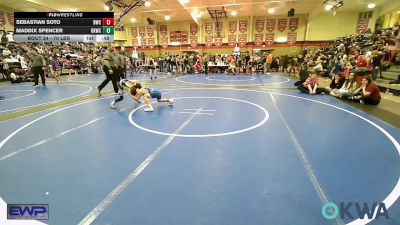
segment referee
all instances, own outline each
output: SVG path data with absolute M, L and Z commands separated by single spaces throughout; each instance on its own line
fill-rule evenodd
M 34 74 L 34 83 L 33 87 L 38 86 L 39 78 L 39 74 L 41 77 L 41 79 L 43 86 L 47 86 L 45 84 L 45 77 L 43 68 L 46 64 L 46 62 L 43 56 L 39 54 L 38 55 L 38 50 L 35 48 L 34 47 L 30 57 L 32 63 L 31 66 L 32 73 Z
M 117 69 L 117 76 L 118 82 L 121 79 L 125 79 L 126 77 L 124 72 L 125 70 L 125 57 L 123 53 L 122 48 L 119 52 L 115 51 L 115 61 Z
M 106 78 L 98 87 L 98 95 L 101 96 L 101 90 L 107 85 L 109 81 L 111 81 L 114 89 L 114 93 L 118 93 L 117 78 L 118 74 L 116 65 L 116 61 L 114 53 L 115 49 L 114 45 L 109 45 L 108 50 L 104 53 L 103 60 L 103 71 L 105 72 Z

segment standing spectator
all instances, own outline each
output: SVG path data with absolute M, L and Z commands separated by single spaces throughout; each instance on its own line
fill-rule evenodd
M 204 72 L 207 76 L 208 72 L 208 66 L 209 58 L 207 54 L 204 54 L 203 62 L 204 64 Z
M 56 79 L 57 83 L 63 83 L 61 82 L 60 73 L 60 61 L 59 61 L 57 56 L 55 54 L 55 57 L 54 55 L 51 63 L 52 73 L 53 78 Z
M 46 62 L 43 56 L 39 54 L 38 55 L 38 51 L 35 47 L 31 53 L 31 57 L 30 58 L 32 63 L 31 68 L 32 72 L 34 75 L 34 85 L 32 86 L 38 86 L 39 76 L 40 74 L 41 78 L 43 86 L 45 86 L 45 77 L 43 68 L 46 64 Z
M 273 55 L 272 54 L 268 52 L 266 57 L 266 61 L 264 65 L 264 74 L 269 73 L 271 69 L 271 64 L 273 59 Z
M 374 52 L 373 50 L 371 62 L 372 68 L 372 80 L 375 81 L 376 81 L 377 75 L 380 69 L 381 65 L 381 58 L 379 54 L 378 55 L 378 51 L 375 50 Z

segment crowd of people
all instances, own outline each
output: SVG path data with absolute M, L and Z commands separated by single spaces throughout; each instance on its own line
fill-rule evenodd
M 157 78 L 157 73 L 187 74 L 216 72 L 237 74 L 242 73 L 246 74 L 278 72 L 284 72 L 294 76 L 299 73 L 300 80 L 297 85 L 301 91 L 313 94 L 325 92 L 337 97 L 354 99 L 364 103 L 370 103 L 365 97 L 371 88 L 362 88 L 362 87 L 375 86 L 374 81 L 380 76 L 382 71 L 394 64 L 400 64 L 400 42 L 399 25 L 389 29 L 372 32 L 368 30 L 359 34 L 338 38 L 331 46 L 315 49 L 311 51 L 304 49 L 303 54 L 275 56 L 270 52 L 241 52 L 237 45 L 231 53 L 216 55 L 186 53 L 175 55 L 166 53 L 157 57 L 147 56 L 143 53 L 139 54 L 135 49 L 131 52 L 124 51 L 123 47 L 115 51 L 120 57 L 121 64 L 117 72 L 128 76 L 134 73 L 148 73 L 151 79 Z M 0 79 L 8 79 L 12 82 L 34 81 L 34 86 L 38 85 L 39 75 L 44 86 L 46 77 L 53 77 L 58 83 L 62 82 L 59 75 L 66 74 L 89 74 L 110 73 L 104 66 L 104 62 L 107 57 L 107 47 L 99 45 L 87 43 L 15 43 L 11 34 L 3 32 L 0 47 Z M 329 87 L 323 88 L 318 87 L 319 76 L 331 78 L 332 83 Z M 371 78 L 359 79 L 365 75 L 371 74 Z M 378 88 L 373 87 L 372 90 L 380 92 Z M 376 98 L 374 104 L 380 103 Z M 100 90 L 104 87 L 100 84 Z M 361 94 L 361 98 L 357 95 Z
M 299 90 L 308 93 L 312 95 L 324 92 L 329 94 L 335 97 L 352 100 L 365 104 L 379 104 L 381 98 L 378 87 L 375 83 L 378 76 L 382 77 L 381 72 L 387 69 L 392 65 L 400 65 L 400 30 L 398 25 L 392 28 L 384 30 L 377 30 L 373 33 L 369 30 L 360 34 L 354 35 L 347 37 L 338 38 L 331 47 L 324 49 L 319 49 L 312 54 L 306 54 L 304 61 L 299 74 L 300 80 L 297 84 Z M 319 79 L 317 75 L 327 76 L 331 78 L 331 84 L 327 87 L 319 87 Z

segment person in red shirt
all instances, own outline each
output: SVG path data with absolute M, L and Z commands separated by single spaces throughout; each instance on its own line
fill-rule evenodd
M 372 82 L 372 80 L 371 76 L 366 76 L 362 81 L 361 86 L 357 89 L 354 92 L 355 96 L 351 97 L 351 100 L 356 100 L 363 104 L 365 104 L 376 105 L 380 103 L 381 97 L 379 89 L 376 84 Z
M 366 59 L 366 56 L 359 56 L 358 61 L 356 65 L 358 67 L 368 67 L 368 63 Z

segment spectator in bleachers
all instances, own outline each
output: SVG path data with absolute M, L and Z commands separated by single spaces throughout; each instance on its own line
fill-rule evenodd
M 10 48 L 6 47 L 2 52 L 2 55 L 7 58 L 8 57 L 13 53 L 8 49 Z

